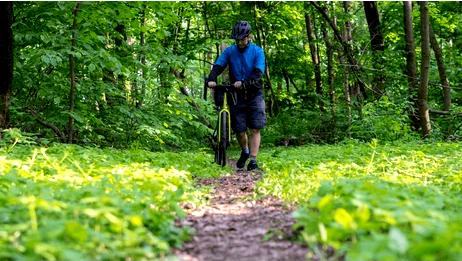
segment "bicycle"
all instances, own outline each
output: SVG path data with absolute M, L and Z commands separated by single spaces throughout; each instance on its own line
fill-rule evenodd
M 235 90 L 233 85 L 218 85 L 214 87 L 215 91 L 223 91 L 223 99 L 222 103 L 219 107 L 217 126 L 213 134 L 215 142 L 213 146 L 214 147 L 215 155 L 214 162 L 224 167 L 227 163 L 226 156 L 226 151 L 230 145 L 231 135 L 231 125 L 230 108 L 228 102 L 228 94 L 232 97 L 234 102 L 236 101 L 235 96 Z

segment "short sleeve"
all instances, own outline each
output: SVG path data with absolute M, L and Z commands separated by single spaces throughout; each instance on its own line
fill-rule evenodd
M 229 57 L 230 53 L 230 49 L 228 46 L 218 58 L 215 63 L 217 65 L 219 65 L 223 67 L 226 67 L 228 64 Z
M 262 73 L 266 72 L 265 71 L 266 66 L 265 61 L 265 56 L 262 48 L 258 47 L 256 49 L 256 59 L 255 66 L 256 68 L 261 70 Z

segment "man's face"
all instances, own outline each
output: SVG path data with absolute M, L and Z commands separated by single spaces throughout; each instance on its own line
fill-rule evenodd
M 243 49 L 244 48 L 248 45 L 249 41 L 249 36 L 248 36 L 244 37 L 244 38 L 240 40 L 236 40 L 236 42 L 239 48 Z

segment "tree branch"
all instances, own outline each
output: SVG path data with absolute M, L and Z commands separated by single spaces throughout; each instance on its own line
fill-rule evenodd
M 37 112 L 31 109 L 26 110 L 34 117 L 36 121 L 45 127 L 52 129 L 53 131 L 63 143 L 64 142 L 66 141 L 66 136 L 59 128 L 52 124 L 48 122 L 47 122 L 40 117 Z
M 349 46 L 344 40 L 341 36 L 336 26 L 333 22 L 329 17 L 325 9 L 319 6 L 316 2 L 310 0 L 310 4 L 316 8 L 321 15 L 326 21 L 329 24 L 333 31 L 336 39 L 341 43 L 343 50 L 348 60 L 352 67 L 352 70 L 359 85 L 362 93 L 365 99 L 367 99 L 367 94 L 365 90 L 367 86 L 365 82 L 361 79 L 359 75 L 361 71 L 360 67 L 354 58 L 352 54 Z
M 429 109 L 429 112 L 433 114 L 442 115 L 449 115 L 458 116 L 462 116 L 462 112 L 456 113 L 449 111 L 444 111 L 432 109 Z

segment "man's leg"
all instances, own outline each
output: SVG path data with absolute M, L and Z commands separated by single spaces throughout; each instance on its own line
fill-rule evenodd
M 260 143 L 261 139 L 260 130 L 258 129 L 253 129 L 251 130 L 252 134 L 250 138 L 250 156 L 256 158 L 258 154 L 259 150 Z
M 244 168 L 246 162 L 249 157 L 250 153 L 248 146 L 248 138 L 246 132 L 244 131 L 245 132 L 240 132 L 237 136 L 238 141 L 241 148 L 241 154 L 239 159 L 238 160 L 236 165 L 238 169 L 240 169 Z
M 240 133 L 237 136 L 238 141 L 241 148 L 242 149 L 248 148 L 248 138 L 246 133 L 245 131 Z
M 256 158 L 258 154 L 260 145 L 261 138 L 260 131 L 259 129 L 252 129 L 251 132 L 252 132 L 252 136 L 250 138 L 250 160 L 246 170 L 250 171 L 256 169 L 258 169 Z

